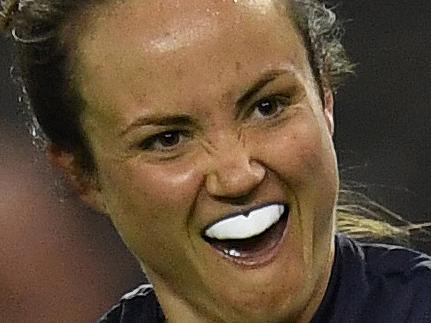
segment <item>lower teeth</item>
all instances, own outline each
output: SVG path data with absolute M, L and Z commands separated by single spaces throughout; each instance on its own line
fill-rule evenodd
M 236 251 L 235 249 L 231 249 L 229 250 L 226 249 L 222 251 L 227 255 L 234 257 L 239 257 L 241 256 L 240 252 Z
M 261 234 L 247 239 L 237 240 L 224 240 L 208 239 L 207 241 L 226 256 L 234 258 L 246 258 L 255 256 L 256 254 L 264 252 L 274 246 L 281 238 L 287 222 L 287 216 L 283 216 L 278 222 L 274 224 L 267 230 Z

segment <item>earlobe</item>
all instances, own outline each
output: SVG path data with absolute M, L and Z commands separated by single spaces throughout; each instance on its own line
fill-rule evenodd
M 334 133 L 334 98 L 333 93 L 331 89 L 325 87 L 324 90 L 324 103 L 323 101 L 324 107 L 324 114 L 328 129 L 332 137 Z
M 65 175 L 67 181 L 78 194 L 81 200 L 94 209 L 103 214 L 107 214 L 106 206 L 104 200 L 102 192 L 96 180 L 83 172 L 83 171 L 79 166 L 73 153 L 65 151 L 53 144 L 50 144 L 47 150 L 47 156 L 50 162 L 56 167 L 61 169 Z

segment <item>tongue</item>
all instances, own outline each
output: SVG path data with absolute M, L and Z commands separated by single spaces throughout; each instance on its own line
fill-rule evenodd
M 273 225 L 266 231 L 256 236 L 246 239 L 234 239 L 226 240 L 208 239 L 208 242 L 215 248 L 230 256 L 244 258 L 255 257 L 270 250 L 277 245 L 277 243 L 281 240 L 287 221 L 287 217 L 282 217 L 278 222 Z

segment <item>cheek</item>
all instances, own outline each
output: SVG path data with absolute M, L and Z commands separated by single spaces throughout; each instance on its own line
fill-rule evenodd
M 331 137 L 326 127 L 322 125 L 319 119 L 314 117 L 310 114 L 304 113 L 293 118 L 282 127 L 261 133 L 259 141 L 268 143 L 261 146 L 258 157 L 279 179 L 286 187 L 286 191 L 292 192 L 296 201 L 298 210 L 303 215 L 299 218 L 295 218 L 298 222 L 296 226 L 299 235 L 322 237 L 321 233 L 312 232 L 316 230 L 329 231 L 334 212 L 338 189 L 338 176 L 336 159 Z M 252 142 L 257 142 L 258 138 L 254 138 Z
M 295 118 L 284 127 L 261 135 L 261 141 L 265 140 L 268 144 L 260 151 L 260 159 L 279 179 L 287 187 L 287 191 L 293 192 L 295 202 L 293 206 L 294 214 L 291 218 L 291 224 L 289 238 L 289 242 L 293 249 L 297 251 L 297 257 L 304 260 L 306 270 L 315 270 L 321 266 L 318 259 L 326 259 L 327 245 L 321 241 L 330 241 L 333 230 L 334 213 L 338 189 L 338 175 L 336 158 L 331 137 L 328 130 L 319 120 L 308 115 L 302 118 Z
M 282 177 L 284 182 L 293 187 L 296 191 L 301 190 L 311 190 L 310 183 L 331 182 L 336 178 L 336 161 L 331 138 L 327 132 L 321 127 L 315 118 L 307 117 L 298 117 L 285 125 L 277 129 L 269 130 L 265 134 L 261 134 L 260 142 L 266 142 L 262 151 L 259 157 L 267 166 Z
M 126 202 L 139 205 L 150 211 L 155 204 L 167 207 L 172 206 L 177 203 L 176 207 L 187 204 L 187 200 L 192 196 L 191 192 L 195 191 L 200 181 L 196 171 L 192 166 L 188 167 L 171 165 L 167 166 L 155 166 L 142 163 L 137 160 L 121 164 L 121 166 L 109 169 L 104 173 L 103 182 L 110 199 L 117 200 L 122 204 Z
M 109 214 L 115 226 L 130 248 L 140 254 L 147 251 L 139 250 L 144 246 L 156 246 L 161 244 L 167 247 L 174 242 L 187 236 L 187 223 L 200 182 L 199 176 L 192 166 L 187 168 L 171 166 L 153 166 L 142 163 L 138 160 L 121 163 L 111 163 L 115 167 L 106 168 L 101 174 L 104 198 L 108 203 Z

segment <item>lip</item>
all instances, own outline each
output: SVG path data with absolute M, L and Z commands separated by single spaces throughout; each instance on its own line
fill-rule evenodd
M 282 204 L 285 206 L 285 210 L 280 219 L 280 220 L 267 230 L 264 234 L 268 233 L 271 238 L 271 235 L 279 236 L 279 238 L 270 242 L 268 246 L 263 249 L 256 252 L 249 256 L 231 256 L 224 251 L 214 247 L 204 234 L 206 228 L 210 227 L 212 224 L 208 225 L 202 232 L 202 237 L 208 245 L 214 252 L 235 265 L 243 269 L 257 269 L 268 265 L 274 261 L 280 250 L 286 237 L 289 225 L 289 220 L 291 211 L 287 203 L 274 202 L 276 203 L 266 203 L 242 212 L 237 212 L 224 217 L 212 223 L 214 223 L 241 214 L 247 214 L 257 209 L 273 204 Z

